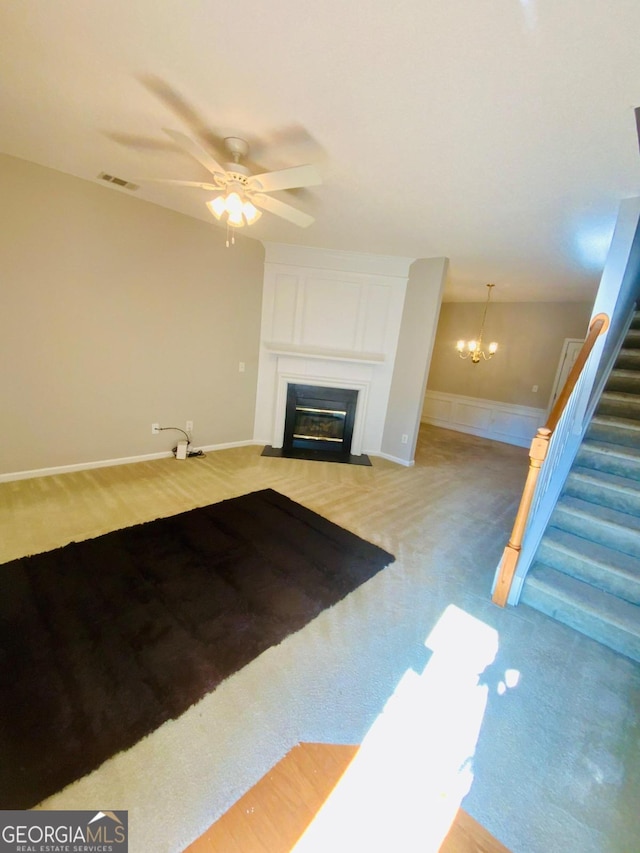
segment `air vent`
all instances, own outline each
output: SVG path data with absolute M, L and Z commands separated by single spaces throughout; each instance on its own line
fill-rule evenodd
M 131 191 L 135 191 L 139 189 L 139 185 L 133 183 L 109 174 L 103 172 L 98 175 L 98 178 L 105 181 L 116 185 L 124 188 Z

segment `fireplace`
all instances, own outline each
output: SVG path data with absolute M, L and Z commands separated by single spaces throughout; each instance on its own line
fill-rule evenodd
M 262 455 L 268 456 L 344 463 L 371 466 L 369 456 L 363 452 L 363 435 L 367 417 L 370 383 L 367 370 L 349 365 L 351 377 L 338 376 L 333 363 L 329 364 L 332 375 L 311 376 L 311 367 L 318 367 L 315 359 L 304 372 L 298 369 L 298 360 L 279 358 L 277 390 L 273 415 L 273 443 L 265 445 Z
M 358 390 L 305 385 L 289 383 L 287 389 L 283 450 L 284 455 L 305 455 L 309 453 L 348 458 L 350 454 L 358 395 Z

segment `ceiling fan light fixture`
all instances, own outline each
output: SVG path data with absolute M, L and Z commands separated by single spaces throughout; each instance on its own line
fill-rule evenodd
M 220 220 L 226 210 L 225 201 L 224 196 L 219 196 L 214 199 L 206 203 L 207 206 L 216 219 Z
M 262 214 L 251 202 L 247 201 L 243 204 L 242 211 L 248 225 L 255 224 Z
M 243 227 L 245 224 L 250 225 L 256 222 L 261 217 L 261 212 L 248 200 L 235 191 L 233 191 L 225 195 L 221 195 L 212 200 L 207 202 L 207 206 L 216 219 L 221 220 L 226 214 L 228 224 L 234 227 Z
M 243 202 L 238 193 L 233 191 L 226 195 L 224 200 L 227 213 L 228 213 L 231 218 L 232 215 L 236 217 L 242 215 L 242 210 Z
M 242 213 L 242 210 L 236 211 L 229 212 L 228 217 L 228 224 L 236 228 L 243 227 L 245 223 Z
M 224 221 L 231 231 L 236 227 L 254 224 L 261 216 L 260 208 L 300 227 L 307 227 L 314 222 L 314 217 L 268 194 L 278 191 L 320 185 L 322 180 L 316 169 L 310 164 L 291 167 L 253 175 L 248 166 L 239 161 L 250 153 L 248 141 L 238 137 L 226 137 L 223 144 L 228 158 L 222 165 L 206 147 L 183 133 L 164 127 L 165 133 L 187 153 L 204 167 L 212 176 L 213 182 L 192 181 L 168 179 L 147 179 L 156 182 L 215 191 L 220 195 L 205 203 L 215 219 Z M 229 234 L 230 240 L 233 243 L 233 234 Z

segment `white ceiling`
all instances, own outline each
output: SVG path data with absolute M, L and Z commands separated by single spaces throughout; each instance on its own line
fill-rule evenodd
M 315 162 L 324 178 L 322 186 L 279 196 L 316 216 L 312 227 L 302 230 L 266 213 L 250 234 L 264 240 L 409 257 L 449 256 L 448 300 L 485 300 L 487 281 L 496 282 L 495 301 L 586 300 L 594 296 L 620 199 L 640 194 L 640 160 L 633 108 L 640 104 L 639 0 L 274 0 L 22 0 L 0 4 L 0 151 L 91 180 L 103 171 L 132 181 L 148 176 L 208 181 L 209 174 L 162 133 L 163 126 L 196 135 L 195 121 L 217 136 L 240 135 L 254 142 L 253 158 L 264 170 Z M 143 184 L 134 195 L 211 223 L 205 190 Z M 212 225 L 212 238 L 224 240 L 224 233 Z

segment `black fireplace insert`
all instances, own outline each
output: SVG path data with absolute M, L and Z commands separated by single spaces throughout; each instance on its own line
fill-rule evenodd
M 358 394 L 358 390 L 294 384 L 289 383 L 287 390 L 283 451 L 305 450 L 346 456 L 350 456 Z

